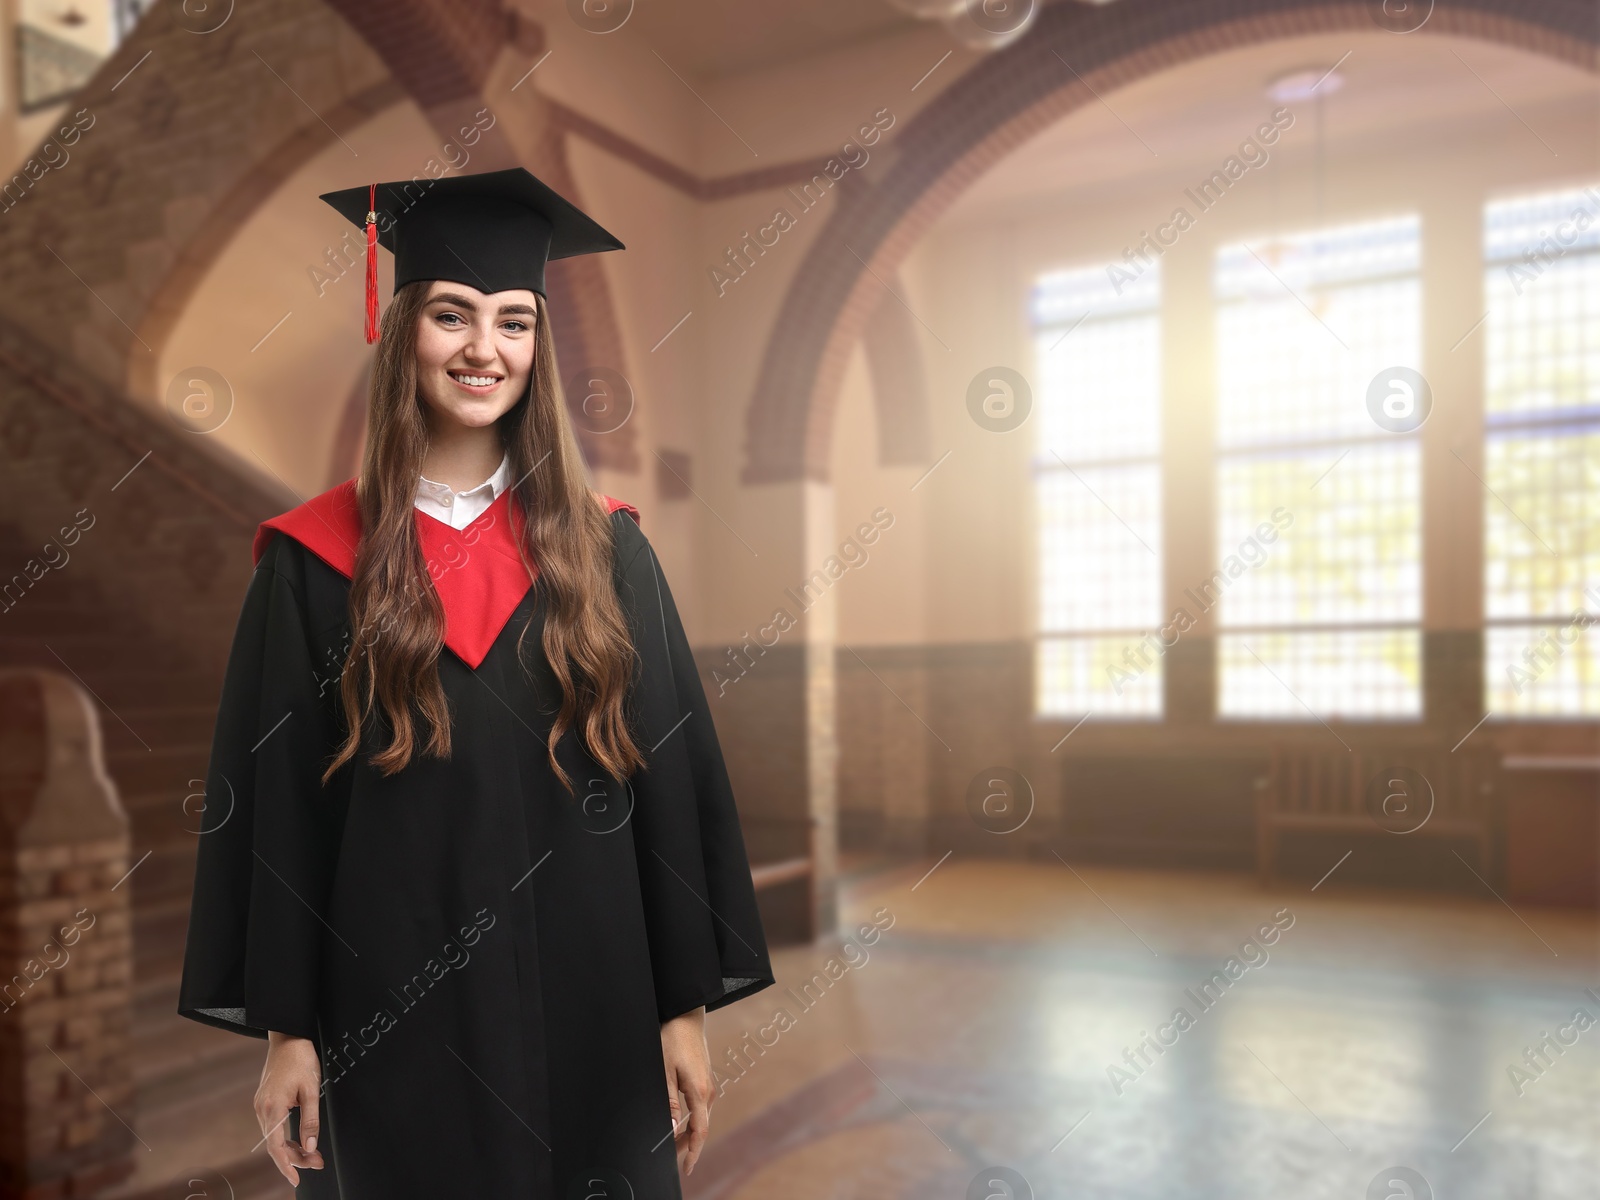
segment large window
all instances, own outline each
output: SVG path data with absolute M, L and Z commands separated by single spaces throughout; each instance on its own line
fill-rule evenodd
M 1595 635 L 1582 630 L 1600 611 L 1600 252 L 1600 187 L 1504 200 L 1485 207 L 1486 360 L 1485 365 L 1485 701 L 1492 714 L 1514 716 L 1600 716 L 1600 656 Z
M 1227 717 L 1304 719 L 1413 717 L 1421 714 L 1420 434 L 1385 431 L 1368 411 L 1368 394 L 1375 378 L 1392 368 L 1420 369 L 1419 221 L 1412 216 L 1221 247 L 1215 261 L 1218 386 L 1217 439 L 1217 572 L 1202 594 L 1218 615 L 1218 713 Z M 1275 542 L 1259 535 L 1264 524 L 1273 527 Z
M 1162 714 L 1162 660 L 1146 636 L 1161 625 L 1162 579 L 1159 264 L 1152 264 L 1134 279 L 1113 284 L 1103 267 L 1049 273 L 1038 280 L 1033 297 L 1037 417 L 1034 459 L 1039 572 L 1036 712 L 1047 715 L 1101 714 L 1148 718 Z

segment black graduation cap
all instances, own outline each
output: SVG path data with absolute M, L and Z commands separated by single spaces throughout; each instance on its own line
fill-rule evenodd
M 624 248 L 623 243 L 523 167 L 447 177 L 372 184 L 321 194 L 322 199 L 367 233 L 366 342 L 377 341 L 376 246 L 380 244 L 395 254 L 395 290 L 412 281 L 440 279 L 466 283 L 486 293 L 524 288 L 545 296 L 545 265 L 548 260 Z

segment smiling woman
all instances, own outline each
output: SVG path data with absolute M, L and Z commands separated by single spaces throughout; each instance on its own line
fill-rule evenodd
M 525 170 L 440 180 L 420 203 L 400 205 L 397 184 L 357 188 L 324 197 L 349 218 L 377 230 L 385 214 L 397 290 L 382 320 L 361 474 L 262 525 L 217 718 L 185 960 L 179 1003 L 183 1016 L 269 1041 L 254 1108 L 270 1154 L 300 1195 L 362 1200 L 458 1196 L 546 1198 L 595 1193 L 674 1198 L 702 1150 L 714 1095 L 703 1015 L 774 982 L 734 801 L 694 657 L 636 507 L 590 490 L 561 394 L 544 288 L 545 259 L 621 245 Z M 440 946 L 474 946 L 454 970 Z
M 417 388 L 425 401 L 429 438 L 423 474 L 462 490 L 486 479 L 503 456 L 497 439 L 486 435 L 513 405 L 528 395 L 533 368 L 538 296 L 528 288 L 487 294 L 467 285 L 437 280 L 406 285 L 419 290 L 424 301 L 416 329 Z M 406 309 L 415 307 L 416 295 L 407 297 Z

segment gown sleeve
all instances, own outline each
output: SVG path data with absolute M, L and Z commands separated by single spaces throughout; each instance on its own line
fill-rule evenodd
M 283 533 L 273 536 L 249 583 L 227 665 L 209 759 L 203 812 L 189 826 L 198 830 L 196 868 L 178 1002 L 180 1016 L 261 1039 L 270 1029 L 310 1039 L 317 1036 L 317 975 L 325 928 L 324 917 L 342 821 L 341 770 L 325 789 L 319 778 L 337 742 L 332 710 L 315 673 L 303 599 L 303 560 Z
M 633 827 L 659 1018 L 662 1022 L 699 1007 L 712 1011 L 770 986 L 774 981 L 735 802 L 710 711 L 684 629 L 652 547 L 628 517 L 620 514 L 618 595 L 629 618 L 638 658 L 634 688 L 635 735 L 647 764 L 631 776 Z

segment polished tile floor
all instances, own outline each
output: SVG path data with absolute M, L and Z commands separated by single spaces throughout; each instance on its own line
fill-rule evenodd
M 685 1192 L 693 1200 L 826 1200 L 832 1198 L 1094 1197 L 1098 1200 L 1364 1200 L 1576 1200 L 1600 1196 L 1600 923 L 1595 914 L 1448 896 L 1285 884 L 1266 891 L 1244 876 L 950 858 L 940 862 L 851 861 L 840 938 L 776 954 L 778 986 L 708 1017 L 708 1043 L 726 1083 L 713 1112 L 712 1139 Z

